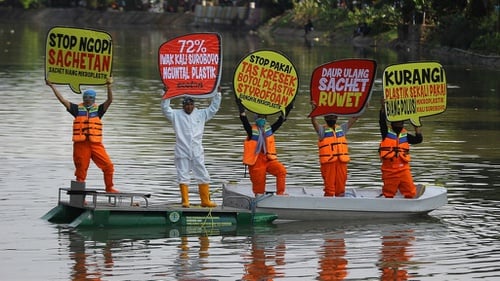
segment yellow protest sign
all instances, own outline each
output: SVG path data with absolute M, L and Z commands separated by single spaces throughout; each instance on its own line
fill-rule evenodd
M 106 79 L 111 76 L 113 50 L 111 36 L 106 32 L 94 30 L 69 27 L 55 27 L 49 30 L 46 40 L 46 50 L 45 73 L 46 79 L 55 84 L 68 84 L 74 93 L 81 93 L 80 85 L 102 85 L 106 83 Z
M 415 62 L 413 63 L 398 64 L 389 66 L 384 70 L 383 77 L 383 90 L 387 120 L 391 122 L 398 121 L 409 120 L 414 126 L 421 126 L 420 119 L 422 117 L 434 115 L 444 112 L 446 108 L 447 94 L 446 77 L 444 68 L 438 62 Z
M 260 50 L 249 54 L 240 61 L 235 71 L 233 79 L 233 84 L 235 95 L 239 98 L 246 109 L 258 114 L 270 115 L 279 112 L 285 112 L 286 106 L 293 102 L 299 86 L 299 81 L 296 69 L 289 59 L 279 52 L 268 50 Z

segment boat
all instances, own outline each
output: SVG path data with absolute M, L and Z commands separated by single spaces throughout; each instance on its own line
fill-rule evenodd
M 399 194 L 392 198 L 386 198 L 381 195 L 381 187 L 347 187 L 344 197 L 324 197 L 322 187 L 287 187 L 285 195 L 277 195 L 273 192 L 266 192 L 266 194 L 255 196 L 252 191 L 251 183 L 247 178 L 241 181 L 230 181 L 223 184 L 223 208 L 230 208 L 247 209 L 257 213 L 271 213 L 276 214 L 279 220 L 306 221 L 336 220 L 355 219 L 361 220 L 402 218 L 425 215 L 447 204 L 447 190 L 443 187 L 432 185 L 427 185 L 422 189 L 422 193 L 418 198 L 408 199 Z
M 216 227 L 222 230 L 242 226 L 250 226 L 264 224 L 270 224 L 278 217 L 274 214 L 254 212 L 250 210 L 225 207 L 205 208 L 192 203 L 191 208 L 183 208 L 180 203 L 151 202 L 151 194 L 133 193 L 108 193 L 103 190 L 86 188 L 84 183 L 72 181 L 70 188 L 59 188 L 58 199 L 58 204 L 43 216 L 42 219 L 58 224 L 63 224 L 73 228 L 102 228 L 159 226 L 183 228 L 192 227 L 207 229 Z
M 273 223 L 268 224 L 248 225 L 239 225 L 233 224 L 225 226 L 209 225 L 195 225 L 191 226 L 171 225 L 148 226 L 138 227 L 134 226 L 114 227 L 79 227 L 75 228 L 70 232 L 61 232 L 66 234 L 70 233 L 79 235 L 86 240 L 93 241 L 98 241 L 105 242 L 111 240 L 130 240 L 128 241 L 150 239 L 148 240 L 167 238 L 189 237 L 210 236 L 251 236 L 255 234 L 272 233 L 276 229 L 277 225 Z M 57 226 L 61 228 L 66 226 Z

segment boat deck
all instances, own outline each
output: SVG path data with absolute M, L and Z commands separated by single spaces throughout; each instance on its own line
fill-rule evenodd
M 109 193 L 99 189 L 73 190 L 69 188 L 59 188 L 58 200 L 58 204 L 79 208 L 91 210 L 103 210 L 130 211 L 136 211 L 140 212 L 177 210 L 182 209 L 183 212 L 198 212 L 205 213 L 209 210 L 213 212 L 250 212 L 250 210 L 231 207 L 221 205 L 216 207 L 210 208 L 203 207 L 199 204 L 191 204 L 189 209 L 182 207 L 181 203 L 163 202 L 150 202 L 151 194 L 137 193 Z
M 230 225 L 248 225 L 270 223 L 278 217 L 274 213 L 257 213 L 250 210 L 224 206 L 219 206 L 212 208 L 208 208 L 192 204 L 190 208 L 183 208 L 180 203 L 173 203 L 151 202 L 151 194 L 135 193 L 108 193 L 103 190 L 95 189 L 87 189 L 78 183 L 72 183 L 72 188 L 59 188 L 58 199 L 58 205 L 42 217 L 51 222 L 61 224 L 67 224 L 72 227 L 81 227 L 86 226 L 90 227 L 164 225 L 180 225 L 184 226 L 197 225 L 225 226 Z

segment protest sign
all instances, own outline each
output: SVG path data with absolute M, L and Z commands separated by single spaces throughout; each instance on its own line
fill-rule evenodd
M 446 111 L 447 92 L 446 77 L 444 68 L 438 62 L 414 62 L 388 66 L 384 71 L 383 76 L 383 91 L 384 95 L 385 109 L 387 120 L 391 122 L 409 120 L 414 126 L 421 126 L 420 117 L 435 115 Z
M 111 36 L 106 32 L 94 30 L 69 27 L 54 27 L 47 33 L 46 44 L 45 78 L 52 83 L 57 84 L 68 84 L 74 93 L 81 93 L 80 85 L 102 85 L 106 83 L 107 78 L 111 76 L 112 69 L 113 47 Z
M 209 97 L 216 93 L 221 77 L 222 55 L 221 39 L 220 35 L 213 33 L 193 33 L 174 38 L 162 44 L 159 49 L 158 64 L 161 77 L 166 90 L 163 96 L 163 99 L 186 95 L 193 96 L 200 96 Z
M 299 86 L 299 81 L 296 69 L 290 60 L 284 55 L 278 52 L 269 50 L 260 50 L 251 53 L 244 57 L 238 64 L 234 73 L 233 84 L 235 95 L 239 98 L 246 109 L 258 114 L 271 115 L 280 112 L 285 112 L 286 106 L 293 102 Z
M 341 116 L 358 115 L 362 113 L 371 96 L 371 92 L 376 70 L 376 62 L 372 60 L 360 59 L 345 59 L 324 64 L 318 67 L 313 71 L 310 90 L 311 102 L 316 105 L 308 117 L 313 117 L 331 114 Z

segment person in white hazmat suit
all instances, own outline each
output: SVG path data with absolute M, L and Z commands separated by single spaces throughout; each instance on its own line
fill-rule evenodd
M 176 135 L 175 154 L 175 164 L 177 172 L 177 180 L 180 188 L 182 199 L 182 206 L 186 208 L 190 207 L 189 198 L 189 193 L 190 173 L 192 170 L 193 178 L 198 182 L 198 189 L 202 207 L 217 207 L 216 203 L 210 200 L 209 186 L 210 178 L 204 162 L 204 149 L 202 145 L 202 140 L 204 131 L 205 123 L 209 120 L 216 114 L 220 107 L 221 101 L 221 94 L 219 90 L 214 96 L 209 107 L 203 109 L 199 109 L 195 107 L 194 99 L 190 97 L 183 97 L 182 109 L 172 109 L 170 105 L 170 99 L 164 99 L 162 102 L 162 111 L 166 118 L 171 121 Z

